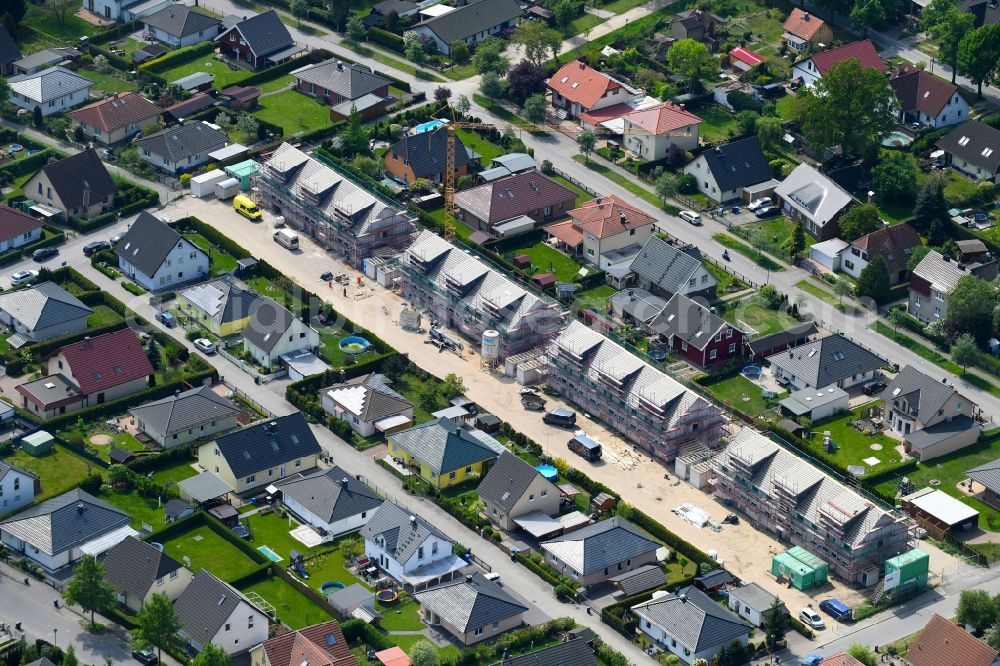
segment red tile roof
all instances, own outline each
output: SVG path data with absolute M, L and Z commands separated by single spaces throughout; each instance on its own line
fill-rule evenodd
M 0 241 L 6 241 L 37 229 L 41 228 L 42 224 L 40 220 L 8 206 L 0 206 Z
M 734 47 L 729 53 L 730 56 L 752 67 L 757 65 L 763 62 L 763 58 L 759 55 L 751 50 L 740 47 Z
M 616 119 L 634 111 L 634 107 L 624 102 L 579 114 L 579 119 L 588 125 L 595 126 L 603 122 Z
M 569 212 L 575 226 L 601 239 L 621 233 L 630 229 L 643 227 L 655 223 L 656 219 L 622 200 L 616 196 L 612 195 L 606 197 L 594 199 Z
M 670 102 L 664 102 L 648 109 L 633 111 L 624 116 L 629 122 L 657 135 L 676 130 L 703 122 L 701 118 Z
M 549 88 L 555 91 L 568 100 L 579 103 L 584 109 L 588 109 L 598 102 L 607 92 L 621 88 L 622 84 L 607 75 L 595 70 L 579 60 L 575 60 L 561 67 L 548 81 Z
M 338 623 L 333 620 L 324 623 L 310 626 L 269 640 L 262 644 L 270 666 L 299 666 L 307 662 L 311 666 L 357 666 L 358 662 L 351 652 Z M 332 646 L 326 636 L 332 636 Z
M 910 256 L 910 251 L 921 244 L 919 234 L 909 224 L 903 223 L 879 229 L 856 240 L 850 244 L 868 252 L 870 262 L 875 256 L 882 256 L 886 261 L 890 273 L 901 271 L 906 269 Z
M 935 613 L 925 627 L 917 641 L 908 651 L 906 657 L 908 662 L 914 666 L 990 666 L 997 657 L 997 652 L 961 628 Z
M 375 653 L 375 657 L 385 666 L 410 666 L 411 662 L 409 658 L 400 647 L 395 646 L 388 649 L 380 651 Z
M 57 352 L 64 356 L 74 379 L 84 394 L 93 394 L 153 374 L 153 369 L 135 333 L 129 327 L 118 331 L 79 341 L 63 347 Z
M 819 666 L 864 666 L 864 664 L 858 660 L 846 653 L 837 653 L 839 654 L 832 655 L 822 660 Z
M 936 117 L 959 90 L 957 86 L 924 71 L 907 64 L 898 65 L 890 80 L 890 85 L 903 112 L 918 110 L 929 116 Z
M 794 8 L 782 27 L 784 31 L 807 41 L 811 40 L 816 33 L 824 24 L 823 20 L 796 7 Z
M 162 111 L 156 105 L 135 93 L 129 92 L 116 95 L 112 97 L 81 108 L 69 113 L 69 117 L 77 121 L 100 129 L 104 132 L 111 132 L 131 124 L 136 124 L 152 118 L 157 118 Z
M 575 248 L 579 246 L 583 240 L 583 234 L 581 230 L 575 226 L 574 221 L 566 221 L 554 224 L 544 227 L 545 231 L 568 246 Z
M 871 40 L 866 39 L 814 54 L 811 58 L 814 65 L 821 75 L 826 74 L 835 64 L 849 60 L 858 60 L 863 67 L 872 67 L 882 72 L 886 71 L 885 65 L 878 54 Z

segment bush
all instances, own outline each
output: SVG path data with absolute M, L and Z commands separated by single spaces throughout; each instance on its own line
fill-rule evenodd
M 400 54 L 404 53 L 405 49 L 402 37 L 375 26 L 368 29 L 368 41 Z
M 698 190 L 697 178 L 693 174 L 685 173 L 677 178 L 677 182 L 678 192 L 682 194 L 695 194 Z

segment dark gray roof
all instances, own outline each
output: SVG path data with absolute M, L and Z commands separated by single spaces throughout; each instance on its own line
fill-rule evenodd
M 0 26 L 0 64 L 7 64 L 19 59 L 21 56 L 19 48 L 15 40 L 14 40 L 5 26 Z
M 905 400 L 908 406 L 911 415 L 915 415 L 918 420 L 925 423 L 934 420 L 937 413 L 957 391 L 952 387 L 921 372 L 912 366 L 906 365 L 887 386 L 881 397 L 884 402 L 889 403 Z M 901 407 L 893 406 L 901 411 Z
M 250 316 L 253 308 L 263 297 L 248 288 L 241 282 L 230 276 L 225 277 L 196 285 L 184 290 L 181 295 L 193 304 L 201 309 L 210 317 L 220 324 L 235 322 Z
M 675 293 L 663 309 L 648 325 L 651 330 L 667 338 L 674 337 L 699 350 L 703 350 L 714 338 L 718 331 L 729 324 L 707 308 L 680 293 Z
M 763 337 L 757 338 L 748 344 L 749 348 L 755 355 L 769 351 L 779 347 L 786 346 L 814 334 L 818 333 L 818 328 L 814 322 L 810 321 L 797 324 L 785 330 L 774 333 Z
M 1000 491 L 1000 457 L 996 460 L 980 465 L 965 472 L 965 475 L 974 481 L 983 485 L 987 488 L 994 491 Z
M 447 168 L 447 141 L 448 129 L 440 127 L 430 131 L 404 137 L 389 149 L 394 154 L 401 156 L 413 170 L 415 177 L 425 177 L 443 173 Z M 455 136 L 455 169 L 457 170 L 471 161 L 468 151 L 460 137 Z
M 477 573 L 459 581 L 437 586 L 415 595 L 417 600 L 449 624 L 463 633 L 478 628 L 522 614 L 526 611 L 527 607 L 519 603 L 496 583 L 485 578 L 483 574 Z
M 402 448 L 439 475 L 448 473 L 478 462 L 489 460 L 496 457 L 503 451 L 503 447 L 491 437 L 481 431 L 461 428 L 448 418 L 439 418 L 390 435 L 390 440 L 397 446 Z
M 419 6 L 411 0 L 384 0 L 373 5 L 373 11 L 384 16 L 395 10 L 398 14 L 415 10 Z
M 904 438 L 916 449 L 920 450 L 925 449 L 949 438 L 973 428 L 979 428 L 978 424 L 971 417 L 964 415 L 960 415 L 946 419 L 931 426 L 907 434 Z
M 520 17 L 524 12 L 517 0 L 476 0 L 449 13 L 417 23 L 414 27 L 422 26 L 431 30 L 444 43 L 449 45 L 456 41 L 462 41 L 479 33 L 487 31 L 507 21 Z
M 238 30 L 252 50 L 259 57 L 268 56 L 278 51 L 287 49 L 295 44 L 293 38 L 275 10 L 271 9 L 263 13 L 251 16 L 236 24 L 233 28 Z
M 360 535 L 368 540 L 373 541 L 380 536 L 385 539 L 384 550 L 400 563 L 405 563 L 432 534 L 445 541 L 453 543 L 451 539 L 446 536 L 419 516 L 409 514 L 391 502 L 384 502 L 378 509 L 373 517 L 360 529 Z
M 365 390 L 359 406 L 361 410 L 357 417 L 364 422 L 376 421 L 385 417 L 392 416 L 413 408 L 413 404 L 391 388 L 391 381 L 386 376 L 376 373 L 371 373 L 351 379 L 344 383 L 338 384 L 322 389 L 321 393 L 325 395 L 331 392 L 343 391 L 350 392 Z M 341 404 L 355 403 L 345 395 Z
M 699 259 L 654 235 L 648 239 L 640 252 L 631 263 L 630 270 L 643 280 L 647 280 L 668 292 L 675 293 L 687 286 L 689 280 L 703 263 Z
M 737 598 L 745 604 L 760 612 L 764 611 L 770 608 L 777 597 L 765 590 L 756 583 L 751 582 L 729 590 L 729 596 Z
M 210 28 L 222 26 L 220 19 L 201 12 L 179 3 L 175 3 L 159 11 L 142 19 L 145 24 L 157 28 L 170 35 L 180 38 L 195 34 Z M 209 36 L 215 37 L 217 33 Z
M 147 276 L 153 276 L 166 259 L 172 249 L 182 240 L 182 236 L 169 225 L 143 210 L 129 228 L 125 236 L 114 249 L 117 255 Z M 192 245 L 195 250 L 202 251 Z
M 135 144 L 142 150 L 147 150 L 154 155 L 168 158 L 171 162 L 179 162 L 199 154 L 205 155 L 226 145 L 229 139 L 227 135 L 203 122 L 190 122 L 183 125 L 169 128 L 141 138 Z
M 49 281 L 27 289 L 11 291 L 0 295 L 0 310 L 7 312 L 31 331 L 48 327 L 80 317 L 85 317 L 94 311 L 54 282 Z
M 333 92 L 346 100 L 356 100 L 390 83 L 387 79 L 373 73 L 370 68 L 357 64 L 346 64 L 341 60 L 334 58 L 318 64 L 309 65 L 293 72 L 293 76 L 302 81 L 316 85 Z
M 91 148 L 49 164 L 41 168 L 39 172 L 44 172 L 63 204 L 69 208 L 82 206 L 87 192 L 86 198 L 91 202 L 101 201 L 116 192 L 116 184 L 95 150 Z
M 216 446 L 229 465 L 235 477 L 242 478 L 261 470 L 279 466 L 296 459 L 320 453 L 321 448 L 304 417 L 299 411 L 219 437 L 216 441 Z
M 968 120 L 937 141 L 936 146 L 957 157 L 973 165 L 987 170 L 995 174 L 1000 170 L 1000 130 L 976 120 Z
M 126 525 L 131 521 L 131 515 L 77 488 L 28 509 L 1 523 L 0 530 L 9 534 L 51 555 L 59 554 Z
M 709 588 L 713 588 L 728 584 L 734 581 L 733 577 L 728 571 L 723 568 L 719 568 L 698 576 L 693 579 L 695 583 L 699 583 L 704 587 Z
M 631 558 L 640 556 L 660 548 L 661 544 L 644 535 L 634 524 L 616 516 L 561 536 L 542 544 L 546 549 L 556 553 L 560 559 L 571 565 L 584 576 Z
M 81 56 L 82 52 L 76 49 L 67 47 L 60 48 L 47 48 L 30 54 L 14 62 L 14 66 L 24 70 L 30 70 L 42 67 L 54 65 Z
M 292 498 L 318 518 L 328 523 L 333 523 L 379 507 L 383 500 L 366 485 L 340 468 L 335 466 L 327 470 L 284 481 L 277 484 L 286 498 Z
M 164 435 L 169 435 L 192 429 L 202 424 L 240 414 L 242 410 L 207 386 L 201 386 L 172 396 L 131 408 L 129 413 Z
M 609 579 L 613 583 L 618 583 L 627 598 L 643 592 L 662 586 L 666 583 L 665 574 L 659 565 L 648 564 Z
M 703 153 L 708 167 L 715 179 L 720 191 L 732 190 L 757 184 L 769 180 L 773 177 L 773 173 L 756 137 L 749 137 L 707 150 Z
M 331 592 L 327 597 L 330 604 L 339 611 L 348 612 L 357 606 L 362 605 L 374 611 L 374 593 L 370 590 L 358 583 L 354 583 L 344 588 Z
M 584 638 L 574 638 L 574 639 L 521 655 L 510 657 L 491 666 L 599 666 L 593 650 Z
M 886 360 L 839 334 L 834 334 L 767 357 L 772 366 L 777 366 L 796 376 L 810 386 L 818 388 L 823 388 L 845 378 L 877 369 L 887 364 Z
M 183 568 L 181 564 L 152 545 L 133 537 L 128 537 L 107 552 L 103 562 L 107 582 L 136 601 L 143 599 L 155 581 Z
M 192 505 L 179 499 L 170 499 L 164 507 L 165 515 L 170 520 L 175 519 L 183 513 L 194 508 Z
M 210 642 L 237 608 L 241 601 L 246 601 L 237 590 L 202 568 L 194 577 L 177 599 L 174 605 L 177 617 L 185 633 L 199 645 L 204 646 Z M 258 621 L 266 621 L 266 618 L 258 618 Z
M 632 612 L 641 618 L 648 620 L 664 630 L 666 634 L 692 652 L 698 652 L 723 645 L 749 634 L 751 628 L 732 612 L 716 603 L 702 591 L 693 587 L 686 587 L 668 595 L 651 600 L 633 607 Z
M 477 492 L 481 498 L 495 504 L 508 513 L 527 490 L 529 486 L 540 474 L 537 470 L 528 463 L 509 451 L 505 451 L 499 457 L 477 488 Z M 557 492 L 556 487 L 550 482 L 546 482 L 551 486 L 550 491 Z
M 265 352 L 270 352 L 276 345 L 295 320 L 294 314 L 270 298 L 260 298 L 252 303 L 250 318 L 242 333 L 245 341 Z

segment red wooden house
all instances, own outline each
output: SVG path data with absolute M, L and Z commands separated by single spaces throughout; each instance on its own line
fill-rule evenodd
M 705 306 L 681 294 L 675 294 L 660 313 L 648 323 L 648 328 L 663 338 L 671 354 L 682 357 L 700 367 L 719 365 L 743 356 L 743 332 L 713 313 Z

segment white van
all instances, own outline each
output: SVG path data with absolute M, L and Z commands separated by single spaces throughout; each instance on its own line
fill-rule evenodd
M 295 232 L 288 229 L 280 229 L 273 234 L 273 240 L 284 247 L 290 250 L 296 250 L 299 246 L 299 240 L 297 235 Z

